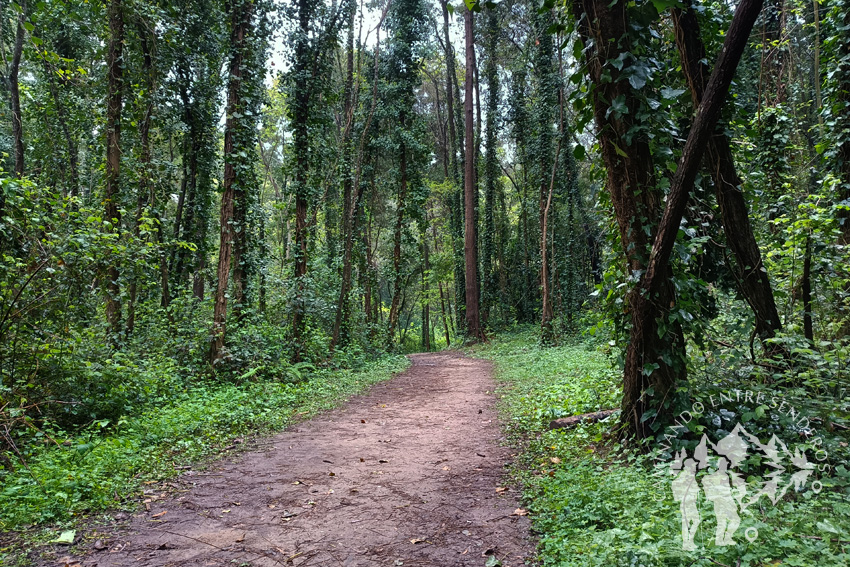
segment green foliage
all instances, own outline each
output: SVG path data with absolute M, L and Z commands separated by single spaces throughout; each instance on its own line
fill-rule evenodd
M 760 536 L 751 544 L 741 537 L 738 546 L 718 547 L 713 545 L 714 522 L 706 521 L 701 526 L 698 552 L 683 552 L 678 504 L 673 501 L 667 476 L 658 477 L 658 451 L 638 452 L 622 447 L 611 434 L 611 423 L 581 425 L 571 430 L 548 430 L 549 419 L 617 406 L 619 395 L 617 380 L 604 355 L 582 343 L 542 350 L 531 332 L 525 331 L 501 337 L 474 352 L 495 361 L 509 440 L 520 450 L 514 470 L 515 478 L 523 484 L 525 502 L 540 537 L 538 551 L 543 565 L 573 566 L 610 565 L 624 566 L 733 565 L 844 565 L 848 560 L 845 538 L 850 532 L 850 507 L 846 501 L 850 488 L 850 475 L 843 464 L 848 456 L 839 435 L 824 435 L 836 472 L 822 478 L 824 489 L 816 496 L 810 491 L 790 494 L 775 507 L 764 506 L 755 517 L 745 517 L 741 529 L 756 527 Z M 750 431 L 762 436 L 778 430 L 768 414 L 754 411 L 733 416 L 705 413 L 709 427 L 713 419 L 742 419 Z M 789 400 L 809 415 L 823 415 L 813 404 L 803 405 L 792 391 L 786 391 Z M 697 381 L 690 389 L 708 408 L 710 391 Z M 718 368 L 699 374 L 717 383 Z M 729 387 L 744 388 L 740 377 L 730 378 Z M 825 408 L 835 403 L 824 397 L 820 404 Z M 810 396 L 804 389 L 797 396 Z

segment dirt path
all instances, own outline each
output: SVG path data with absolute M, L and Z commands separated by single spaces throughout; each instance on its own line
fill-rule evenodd
M 263 449 L 240 456 L 235 463 L 222 463 L 203 473 L 188 472 L 180 477 L 181 492 L 150 503 L 150 509 L 130 518 L 127 528 L 84 557 L 76 558 L 84 566 L 272 566 L 276 565 L 411 566 L 483 566 L 492 552 L 507 566 L 520 567 L 532 552 L 527 518 L 513 514 L 518 506 L 515 491 L 499 491 L 510 452 L 499 445 L 500 435 L 492 392 L 494 387 L 489 363 L 449 353 L 412 355 L 413 367 L 339 408 L 266 440 Z

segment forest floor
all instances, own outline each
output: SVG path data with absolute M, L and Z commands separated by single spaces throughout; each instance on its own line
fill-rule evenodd
M 393 565 L 483 566 L 488 565 L 519 566 L 534 555 L 526 512 L 518 507 L 519 493 L 506 484 L 506 466 L 513 457 L 503 441 L 493 393 L 495 386 L 490 362 L 463 357 L 459 353 L 411 354 L 412 367 L 344 405 L 259 442 L 257 449 L 219 462 L 202 471 L 187 471 L 166 485 L 151 485 L 141 510 L 109 525 L 92 526 L 81 543 L 71 549 L 57 546 L 42 559 L 43 565 L 80 567 L 154 566 Z

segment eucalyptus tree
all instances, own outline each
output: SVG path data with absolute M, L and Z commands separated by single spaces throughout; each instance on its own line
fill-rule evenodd
M 497 45 L 498 47 L 499 26 L 498 5 L 492 5 L 486 9 L 485 51 L 486 57 L 483 75 L 487 85 L 486 110 L 485 157 L 484 170 L 484 217 L 482 241 L 482 322 L 486 326 L 496 297 L 496 276 L 494 267 L 496 227 L 495 218 L 495 206 L 497 186 L 501 177 L 499 166 L 498 148 L 499 120 L 498 116 L 500 92 Z
M 627 431 L 640 437 L 649 435 L 654 421 L 670 413 L 673 389 L 686 373 L 683 332 L 680 324 L 670 316 L 670 308 L 676 304 L 670 256 L 688 198 L 708 141 L 714 130 L 724 99 L 754 23 L 761 9 L 761 0 L 744 0 L 739 4 L 689 134 L 662 213 L 661 193 L 648 138 L 634 133 L 641 131 L 640 122 L 646 103 L 637 92 L 648 76 L 646 63 L 634 55 L 643 53 L 647 23 L 656 17 L 622 1 L 576 0 L 572 7 L 583 43 L 587 47 L 587 64 L 591 82 L 593 109 L 608 177 L 608 188 L 620 231 L 620 240 L 627 259 L 629 273 L 639 275 L 638 285 L 629 295 L 630 334 L 625 360 L 622 422 Z
M 465 56 L 464 105 L 465 148 L 464 201 L 465 313 L 466 331 L 469 339 L 476 342 L 484 338 L 480 317 L 477 235 L 477 212 L 478 192 L 475 169 L 477 152 L 473 108 L 474 84 L 476 71 L 473 10 L 480 10 L 478 2 L 470 2 L 464 11 L 464 32 L 466 52 Z
M 320 0 L 297 0 L 290 18 L 295 24 L 290 37 L 292 48 L 291 67 L 287 74 L 287 84 L 290 98 L 289 109 L 292 127 L 293 179 L 295 202 L 294 283 L 295 288 L 292 309 L 292 359 L 300 362 L 304 348 L 304 334 L 306 322 L 306 280 L 308 269 L 308 214 L 311 202 L 317 200 L 316 194 L 318 183 L 311 183 L 311 175 L 317 175 L 312 169 L 317 166 L 313 144 L 313 134 L 317 121 L 317 103 L 327 83 L 329 65 L 337 33 L 347 18 L 349 11 L 347 2 L 329 7 Z
M 19 74 L 24 47 L 24 43 L 27 33 L 26 25 L 32 30 L 32 24 L 28 22 L 27 2 L 24 0 L 17 4 L 10 2 L 4 2 L 4 11 L 11 10 L 15 12 L 12 19 L 15 23 L 14 30 L 14 39 L 11 51 L 11 56 L 6 66 L 6 72 L 4 77 L 9 96 L 9 102 L 12 133 L 14 165 L 14 173 L 19 178 L 24 175 L 24 157 L 23 124 L 20 95 Z M 0 202 L 0 212 L 2 212 L 2 202 Z M 7 13 L 2 15 L 7 18 Z M 6 60 L 4 51 L 4 61 Z
M 222 358 L 225 340 L 229 279 L 231 268 L 233 272 L 234 316 L 244 306 L 247 281 L 245 264 L 249 245 L 247 221 L 248 210 L 257 190 L 255 167 L 259 111 L 267 45 L 265 17 L 267 6 L 255 0 L 235 0 L 227 5 L 230 37 L 229 48 L 227 102 L 224 138 L 224 190 L 221 200 L 219 257 L 211 344 L 209 358 L 210 364 L 215 364 Z
M 386 59 L 383 66 L 384 82 L 382 117 L 385 130 L 384 144 L 392 162 L 392 183 L 395 187 L 395 218 L 392 229 L 392 255 L 390 307 L 387 323 L 387 340 L 390 345 L 394 343 L 399 321 L 408 269 L 403 261 L 403 247 L 409 221 L 421 218 L 427 190 L 422 180 L 422 167 L 427 151 L 422 142 L 424 131 L 423 120 L 414 112 L 416 90 L 420 83 L 420 52 L 425 36 L 425 7 L 421 0 L 394 0 L 388 9 L 387 23 L 389 35 Z
M 122 0 L 111 0 L 108 9 L 108 19 L 109 33 L 106 68 L 107 75 L 106 120 L 106 181 L 104 193 L 104 217 L 116 233 L 120 232 L 121 218 L 119 210 L 120 188 L 121 138 L 122 103 L 124 86 L 123 79 L 124 9 Z M 107 266 L 105 288 L 106 316 L 110 341 L 116 343 L 122 331 L 119 274 L 117 260 L 112 260 Z

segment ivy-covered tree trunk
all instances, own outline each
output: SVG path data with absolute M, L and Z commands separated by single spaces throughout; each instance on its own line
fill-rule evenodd
M 393 232 L 393 280 L 392 295 L 389 315 L 387 340 L 390 346 L 394 343 L 394 336 L 398 324 L 402 286 L 401 260 L 402 230 L 403 230 L 408 186 L 408 154 L 406 144 L 402 139 L 400 146 L 399 174 L 400 178 L 396 204 L 396 219 Z M 406 115 L 404 111 L 400 117 L 399 125 L 403 132 L 407 124 Z
M 495 211 L 496 187 L 500 177 L 499 164 L 497 153 L 499 128 L 498 121 L 499 83 L 497 62 L 497 43 L 499 28 L 496 7 L 487 8 L 487 57 L 484 72 L 488 90 L 487 96 L 485 149 L 486 153 L 484 170 L 485 186 L 485 206 L 482 245 L 482 325 L 486 326 L 497 294 L 494 267 L 495 245 Z
M 143 209 L 146 202 L 152 205 L 153 197 L 153 192 L 151 180 L 151 163 L 150 130 L 154 104 L 154 97 L 156 92 L 152 55 L 145 25 L 139 21 L 137 26 L 141 45 L 147 102 L 143 105 L 141 118 L 138 122 L 139 126 L 139 160 L 140 164 L 139 183 L 137 194 L 137 204 L 134 227 L 134 234 L 136 238 L 140 238 L 140 232 Z M 132 334 L 135 326 L 136 306 L 138 291 L 138 277 L 133 275 L 129 288 L 129 297 L 127 309 L 127 320 L 126 327 L 128 335 Z
M 230 39 L 229 74 L 224 143 L 224 192 L 221 199 L 219 259 L 217 273 L 218 282 L 215 299 L 212 336 L 209 361 L 212 366 L 222 357 L 225 341 L 229 278 L 233 254 L 234 242 L 237 237 L 234 215 L 238 193 L 244 200 L 245 167 L 244 159 L 240 159 L 238 153 L 246 150 L 240 137 L 241 133 L 240 122 L 247 118 L 239 112 L 245 110 L 242 89 L 245 58 L 248 53 L 247 38 L 251 31 L 251 26 L 255 4 L 252 0 L 240 0 L 231 4 L 229 17 L 231 29 Z
M 422 253 L 422 268 L 421 272 L 422 294 L 422 312 L 421 316 L 422 338 L 423 349 L 427 352 L 432 351 L 431 336 L 430 288 L 430 267 L 429 249 L 427 239 L 427 228 L 424 222 L 423 224 L 420 237 Z
M 551 14 L 548 10 L 545 14 L 535 14 L 536 45 L 535 52 L 535 71 L 538 86 L 537 115 L 537 145 L 535 150 L 539 188 L 539 235 L 540 257 L 539 287 L 541 292 L 541 339 L 544 344 L 551 344 L 555 338 L 552 324 L 553 314 L 550 274 L 550 257 L 547 253 L 548 239 L 548 222 L 555 182 L 555 164 L 558 156 L 553 159 L 554 150 L 553 127 L 557 88 L 557 79 L 552 36 L 548 29 L 552 22 Z
M 675 304 L 669 262 L 684 211 L 709 139 L 713 133 L 730 84 L 754 23 L 761 9 L 762 0 L 742 0 L 737 9 L 693 123 L 671 186 L 661 220 L 651 232 L 651 247 L 645 261 L 633 257 L 630 261 L 644 267 L 639 285 L 629 294 L 631 325 L 624 372 L 623 424 L 628 432 L 641 438 L 652 432 L 651 423 L 656 417 L 669 415 L 673 388 L 684 372 L 681 332 L 670 333 L 669 311 Z M 614 143 L 605 130 L 617 132 L 617 112 L 606 112 L 606 101 L 616 100 L 608 90 L 627 82 L 614 79 L 610 84 L 600 81 L 603 65 L 619 56 L 616 52 L 622 48 L 617 39 L 627 37 L 628 13 L 624 2 L 617 2 L 609 6 L 602 0 L 584 0 L 584 6 L 574 5 L 577 18 L 584 13 L 597 15 L 583 20 L 582 34 L 586 45 L 592 38 L 596 46 L 589 62 L 592 79 L 595 83 L 594 110 L 601 133 L 604 157 L 608 168 L 609 186 L 620 226 L 623 248 L 629 253 L 628 229 L 634 218 L 633 213 L 637 205 L 633 200 L 635 188 L 649 189 L 650 185 L 636 185 L 628 195 L 621 192 L 630 185 L 615 183 L 619 156 L 628 161 L 630 153 L 620 145 L 620 152 L 604 146 Z M 633 93 L 624 86 L 625 92 L 616 93 L 624 97 L 627 107 L 635 102 Z M 620 114 L 620 122 L 629 114 Z
M 294 264 L 295 294 L 292 310 L 293 351 L 292 356 L 293 362 L 301 361 L 303 350 L 303 335 L 305 328 L 305 288 L 308 263 L 307 228 L 309 152 L 309 121 L 310 88 L 309 83 L 310 53 L 309 46 L 310 22 L 313 10 L 313 0 L 297 0 L 298 28 L 295 49 L 293 100 L 292 107 L 293 146 L 295 162 L 295 237 Z
M 839 14 L 843 14 L 843 19 L 839 25 L 845 30 L 836 36 L 837 64 L 835 70 L 835 76 L 837 80 L 836 91 L 837 96 L 834 105 L 835 110 L 833 130 L 833 136 L 838 147 L 836 152 L 837 170 L 840 179 L 839 200 L 843 202 L 845 207 L 839 214 L 842 244 L 850 245 L 850 31 L 850 2 L 843 0 L 836 8 Z
M 14 152 L 14 173 L 20 179 L 24 173 L 24 157 L 23 130 L 19 83 L 19 71 L 21 62 L 26 31 L 24 25 L 27 19 L 27 2 L 23 0 L 19 3 L 20 11 L 17 18 L 15 38 L 7 80 L 10 96 L 10 105 L 12 124 L 12 132 Z
M 620 239 L 629 274 L 641 273 L 646 269 L 650 248 L 661 209 L 661 194 L 657 188 L 652 156 L 647 138 L 639 135 L 631 137 L 639 102 L 628 81 L 619 78 L 621 71 L 608 62 L 623 59 L 629 51 L 629 15 L 626 0 L 574 0 L 573 9 L 584 45 L 591 46 L 587 51 L 587 66 L 593 87 L 591 96 L 602 156 L 606 167 L 607 185 L 619 229 Z M 673 324 L 659 329 L 656 313 L 636 320 L 632 335 L 637 335 L 637 342 L 628 345 L 626 367 L 624 374 L 623 423 L 633 434 L 646 435 L 650 424 L 642 417 L 650 408 L 656 409 L 669 402 L 668 395 L 675 383 L 686 376 L 684 340 L 680 326 Z M 673 284 L 668 279 L 659 288 L 650 305 L 667 308 L 675 303 Z M 623 111 L 615 111 L 610 105 L 615 99 L 622 102 Z
M 450 217 L 450 230 L 454 263 L 453 273 L 456 316 L 459 320 L 464 315 L 465 291 L 464 254 L 463 243 L 464 204 L 463 189 L 458 154 L 463 162 L 464 148 L 458 143 L 457 126 L 460 109 L 454 50 L 450 42 L 448 0 L 440 0 L 443 17 L 443 38 L 446 66 L 446 102 L 449 137 L 451 176 L 454 190 L 449 192 L 447 209 Z
M 763 340 L 771 338 L 782 327 L 776 306 L 770 281 L 762 260 L 760 251 L 751 226 L 748 209 L 741 187 L 742 183 L 736 169 L 729 139 L 722 128 L 718 128 L 709 141 L 706 162 L 714 184 L 727 244 L 732 251 L 735 259 L 734 269 L 739 288 L 754 313 L 756 334 Z M 702 102 L 710 71 L 706 61 L 706 54 L 694 8 L 689 6 L 686 10 L 674 9 L 673 14 L 677 45 L 681 56 L 682 67 L 696 108 Z
M 349 8 L 348 19 L 346 75 L 343 97 L 344 101 L 343 117 L 344 123 L 342 146 L 341 172 L 343 187 L 343 260 L 340 287 L 340 291 L 331 339 L 331 350 L 338 344 L 345 345 L 349 342 L 351 310 L 350 296 L 352 273 L 352 256 L 354 237 L 355 206 L 352 202 L 352 189 L 354 173 L 352 159 L 353 151 L 352 132 L 354 124 L 354 91 L 353 87 L 354 67 L 354 26 L 356 3 L 352 1 Z
M 108 8 L 109 40 L 107 56 L 106 166 L 106 186 L 104 194 L 105 219 L 112 224 L 114 232 L 120 233 L 121 217 L 118 204 L 120 186 L 120 140 L 123 85 L 123 64 L 122 53 L 124 37 L 124 20 L 122 0 L 112 0 Z M 110 342 L 115 343 L 122 330 L 119 278 L 119 269 L 113 262 L 107 269 L 105 290 L 106 300 L 106 317 Z
M 464 183 L 465 225 L 464 237 L 466 330 L 470 340 L 475 341 L 483 340 L 483 331 L 480 324 L 479 304 L 477 238 L 476 215 L 477 189 L 475 182 L 475 145 L 473 107 L 473 88 L 475 65 L 473 22 L 473 12 L 467 8 L 464 13 L 466 52 L 465 91 L 464 104 L 465 130 L 465 170 Z

